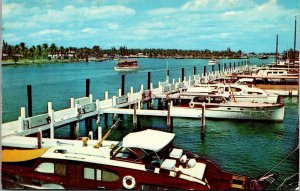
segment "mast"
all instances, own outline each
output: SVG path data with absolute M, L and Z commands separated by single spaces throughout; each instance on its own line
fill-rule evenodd
M 296 50 L 296 15 L 295 17 L 294 31 L 294 44 L 293 57 L 293 64 L 295 64 L 296 53 L 295 48 Z
M 278 53 L 278 35 L 277 33 L 276 40 L 276 50 L 275 61 L 275 65 L 277 65 L 277 61 L 278 57 L 277 59 L 278 55 L 277 57 Z

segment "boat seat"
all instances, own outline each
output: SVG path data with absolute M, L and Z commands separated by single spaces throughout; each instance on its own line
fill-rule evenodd
M 183 152 L 183 151 L 184 150 L 180 149 L 173 148 L 169 155 L 170 158 L 173 158 L 178 159 L 182 156 Z
M 176 166 L 175 168 L 176 162 L 176 160 L 170 159 L 165 159 L 161 165 L 160 169 L 161 167 L 161 169 L 170 170 L 175 170 Z

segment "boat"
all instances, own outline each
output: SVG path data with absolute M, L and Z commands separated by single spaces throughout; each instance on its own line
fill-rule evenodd
M 115 64 L 114 69 L 116 71 L 133 71 L 139 69 L 138 63 L 137 60 L 120 60 L 116 63 L 118 64 Z
M 261 55 L 260 54 L 259 59 L 268 59 L 268 56 L 266 55 Z
M 209 118 L 228 119 L 251 120 L 277 121 L 283 121 L 284 117 L 284 112 L 285 108 L 284 103 L 274 103 L 248 102 L 241 102 L 237 101 L 234 95 L 217 93 L 206 93 L 182 92 L 180 95 L 181 102 L 178 106 L 174 106 L 174 108 L 181 109 L 182 112 L 197 113 L 201 113 L 202 108 L 205 107 L 205 117 Z M 205 105 L 204 107 L 203 102 Z
M 267 93 L 266 91 L 259 88 L 254 87 L 250 87 L 246 85 L 241 85 L 236 83 L 234 84 L 218 84 L 218 86 L 202 87 L 191 87 L 187 88 L 185 94 L 190 93 L 219 93 L 228 96 L 234 96 L 234 99 L 239 102 L 252 102 L 271 103 L 278 103 L 282 102 L 282 97 L 276 94 L 271 93 Z
M 205 158 L 179 148 L 175 148 L 172 144 L 175 134 L 148 129 L 143 131 L 131 133 L 127 135 L 119 142 L 103 141 L 100 147 L 96 147 L 90 141 L 83 144 L 64 144 L 60 143 L 60 146 L 54 146 L 47 148 L 26 150 L 28 157 L 20 156 L 20 150 L 14 149 L 2 151 L 2 184 L 4 189 L 81 189 L 95 189 L 116 190 L 131 189 L 138 190 L 169 189 L 216 190 L 229 190 L 233 189 L 246 190 L 262 190 L 275 181 L 277 174 L 268 174 L 255 179 L 246 176 L 224 172 L 212 162 Z M 75 143 L 79 140 L 73 140 Z
M 218 60 L 216 59 L 210 59 L 208 62 L 209 65 L 213 65 L 218 64 Z

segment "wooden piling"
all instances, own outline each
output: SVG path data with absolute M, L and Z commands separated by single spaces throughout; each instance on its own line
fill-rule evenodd
M 89 97 L 90 93 L 90 79 L 86 79 L 86 97 Z
M 133 105 L 134 109 L 133 107 L 134 111 L 133 118 L 133 127 L 136 128 L 137 126 L 137 121 L 136 108 L 136 103 L 134 103 Z
M 235 63 L 235 61 L 233 66 L 235 70 L 236 67 Z
M 226 70 L 226 63 L 224 63 L 224 67 L 223 70 Z
M 168 108 L 167 121 L 167 128 L 170 133 L 171 131 L 171 121 L 170 117 L 171 119 L 170 114 L 170 103 L 168 103 Z
M 184 75 L 185 77 L 184 72 L 184 68 L 182 68 L 182 79 L 181 79 L 183 83 L 184 79 Z
M 230 62 L 229 64 L 229 68 L 231 71 L 232 66 Z
M 37 134 L 37 148 L 40 149 L 42 148 L 42 132 L 40 128 L 39 127 Z
M 125 75 L 122 75 L 121 80 L 122 81 L 121 86 L 121 94 L 122 96 L 125 95 Z
M 204 66 L 204 70 L 203 75 L 206 76 L 206 66 Z
M 32 86 L 31 85 L 27 85 L 27 96 L 28 110 L 28 117 L 32 117 Z
M 147 86 L 148 90 L 149 90 L 151 86 L 150 87 L 151 79 L 151 72 L 148 72 L 147 82 Z
M 221 69 L 221 66 L 218 62 L 218 70 L 220 73 Z
M 194 75 L 196 75 L 196 66 L 194 66 Z
M 214 72 L 214 65 L 210 66 L 212 67 L 212 72 Z

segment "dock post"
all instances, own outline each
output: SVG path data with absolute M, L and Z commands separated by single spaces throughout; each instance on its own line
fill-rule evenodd
M 93 131 L 89 131 L 88 136 L 90 140 L 93 140 Z
M 184 72 L 184 68 L 182 68 L 182 83 L 184 80 L 184 75 L 185 77 Z
M 212 65 L 212 72 L 214 72 L 214 65 Z
M 121 97 L 122 95 L 122 91 L 120 87 L 118 90 L 118 97 Z
M 48 102 L 48 107 L 47 111 L 48 109 L 48 113 L 49 115 L 51 120 L 49 124 L 50 126 L 50 139 L 54 139 L 55 135 L 54 132 L 55 134 L 54 127 L 54 111 L 52 109 L 52 102 Z
M 37 145 L 38 149 L 41 149 L 42 147 L 42 133 L 41 128 L 39 128 L 37 134 Z
M 206 66 L 204 66 L 204 70 L 203 75 L 206 76 Z
M 202 116 L 201 123 L 202 121 L 201 126 L 201 140 L 204 140 L 205 136 L 205 130 L 206 132 L 205 125 L 205 102 L 203 102 L 202 105 Z
M 24 125 L 24 119 L 26 118 L 26 114 L 25 107 L 21 107 L 20 114 L 19 119 L 18 117 L 19 125 L 19 132 L 21 132 L 25 130 Z
M 100 126 L 99 125 L 97 129 L 98 131 L 98 140 L 101 140 L 102 136 L 102 127 Z
M 223 71 L 227 70 L 226 69 L 226 63 L 224 63 Z
M 122 97 L 125 93 L 125 75 L 122 75 L 122 79 L 121 90 L 121 95 Z
M 104 95 L 104 99 L 107 100 L 108 100 L 108 91 L 105 91 Z
M 236 67 L 236 65 L 234 61 L 233 69 L 237 68 Z
M 170 112 L 170 102 L 168 102 L 168 107 L 167 120 L 167 129 L 170 133 L 171 131 L 171 125 Z
M 90 93 L 90 79 L 86 79 L 86 97 L 89 97 Z
M 28 103 L 27 101 L 28 105 L 28 117 L 32 117 L 32 86 L 31 85 L 27 85 L 27 99 Z
M 75 108 L 75 102 L 74 98 L 70 98 L 70 108 Z
M 232 65 L 233 64 L 229 63 L 229 71 L 231 71 Z
M 89 135 L 90 130 L 91 132 L 92 126 L 92 119 L 93 118 L 89 117 L 85 119 L 85 125 L 86 131 L 86 135 Z M 90 103 L 94 102 L 93 101 L 93 97 L 92 94 L 88 94 L 90 95 L 88 96 L 90 99 Z
M 147 83 L 147 88 L 150 89 L 151 77 L 151 72 L 148 72 Z
M 137 121 L 136 108 L 136 104 L 135 102 L 133 108 L 134 106 L 133 110 L 134 108 L 133 119 L 133 127 L 136 128 L 137 126 Z
M 169 73 L 169 69 L 167 69 L 167 71 L 166 82 L 169 82 L 169 75 L 170 77 Z
M 196 66 L 194 66 L 194 75 L 196 75 Z
M 218 69 L 219 73 L 221 70 L 221 66 L 222 65 L 218 64 Z

